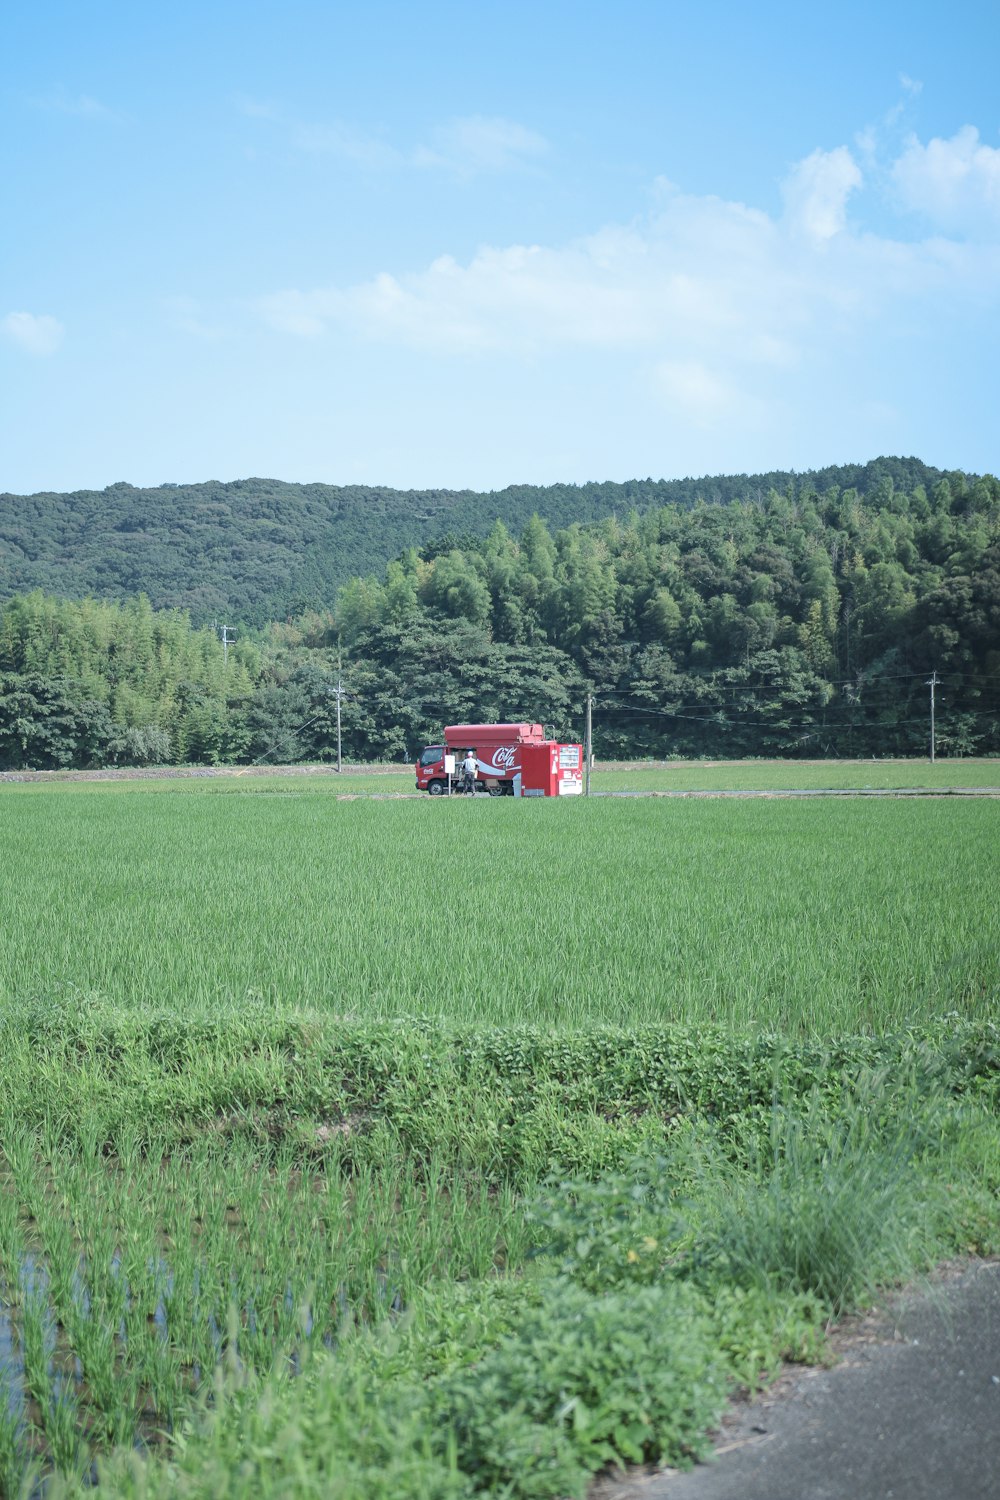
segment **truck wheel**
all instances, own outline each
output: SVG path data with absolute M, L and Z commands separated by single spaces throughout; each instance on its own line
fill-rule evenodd
M 503 789 L 502 785 L 498 783 L 493 784 L 488 786 L 488 792 L 491 797 L 498 797 L 503 795 Z
M 428 786 L 428 791 L 430 795 L 435 796 L 443 795 L 445 791 L 445 783 L 439 780 L 432 780 Z

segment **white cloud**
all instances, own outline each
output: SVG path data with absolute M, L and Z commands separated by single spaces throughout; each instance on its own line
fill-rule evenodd
M 783 185 L 783 191 L 788 219 L 795 228 L 816 241 L 827 240 L 842 232 L 846 225 L 846 205 L 850 193 L 862 185 L 862 174 L 849 150 L 843 146 L 827 152 L 818 149 L 794 167 Z
M 759 303 L 750 319 L 742 298 L 743 283 L 772 258 L 776 230 L 767 216 L 717 199 L 695 199 L 676 194 L 651 220 L 627 226 L 611 226 L 563 247 L 524 245 L 482 248 L 466 266 L 449 256 L 438 257 L 426 270 L 399 277 L 383 273 L 354 287 L 280 292 L 261 301 L 260 310 L 273 327 L 312 338 L 330 324 L 346 325 L 359 333 L 441 353 L 513 352 L 539 353 L 553 346 L 655 351 L 665 339 L 744 338 L 747 347 L 768 360 L 783 358 L 780 339 L 756 330 Z
M 993 246 L 939 237 L 914 241 L 867 233 L 847 221 L 847 199 L 861 184 L 861 173 L 848 149 L 814 153 L 794 169 L 786 186 L 786 213 L 780 217 L 716 197 L 685 195 L 659 179 L 648 215 L 554 247 L 536 244 L 484 246 L 465 263 L 447 255 L 404 275 L 379 274 L 355 285 L 286 290 L 260 300 L 257 311 L 273 329 L 317 340 L 332 331 L 437 357 L 540 359 L 588 351 L 608 370 L 617 359 L 661 409 L 701 430 L 726 425 L 749 433 L 767 411 L 776 422 L 809 372 L 858 359 L 878 327 L 888 339 L 924 323 L 926 308 L 993 312 L 1000 303 L 1000 260 Z
M 915 136 L 911 136 L 902 154 L 893 165 L 892 177 L 903 206 L 925 216 L 933 223 L 947 229 L 978 229 L 1000 221 L 1000 150 L 981 143 L 976 127 L 965 125 L 950 139 L 933 138 L 925 147 Z
M 7 338 L 29 354 L 39 357 L 53 354 L 61 344 L 65 331 L 63 325 L 53 317 L 46 315 L 36 315 L 26 312 L 11 312 L 0 322 L 0 326 Z

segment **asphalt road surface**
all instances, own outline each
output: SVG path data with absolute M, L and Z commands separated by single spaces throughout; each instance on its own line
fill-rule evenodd
M 734 1402 L 718 1434 L 715 1459 L 684 1474 L 671 1471 L 600 1488 L 601 1500 L 1000 1500 L 1000 1262 L 978 1262 L 943 1272 L 849 1326 L 834 1339 L 842 1359 L 831 1369 L 790 1371 L 764 1396 L 751 1403 Z

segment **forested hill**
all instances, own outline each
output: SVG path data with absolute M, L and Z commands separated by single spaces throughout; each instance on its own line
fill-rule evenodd
M 101 491 L 0 496 L 0 600 L 35 589 L 66 598 L 124 599 L 143 592 L 156 608 L 185 608 L 196 625 L 216 619 L 257 626 L 331 604 L 338 587 L 354 576 L 382 573 L 387 562 L 404 551 L 447 537 L 458 543 L 486 537 L 498 517 L 516 534 L 536 512 L 554 529 L 663 507 L 762 499 L 773 491 L 794 498 L 849 488 L 878 505 L 880 496 L 956 478 L 913 459 L 880 458 L 866 464 L 834 467 L 802 474 L 782 473 L 540 487 L 525 485 L 487 493 L 285 483 L 267 479 L 137 488 L 122 482 Z
M 928 751 L 928 681 L 936 682 L 936 750 L 950 756 L 1000 752 L 1000 479 L 956 476 L 908 489 L 884 473 L 863 500 L 854 487 L 832 485 L 819 495 L 773 487 L 747 501 L 665 507 L 552 529 L 534 515 L 516 532 L 498 519 L 485 538 L 407 548 L 381 571 L 346 582 L 328 606 L 237 634 L 235 646 L 182 610 L 153 610 L 148 599 L 67 601 L 35 590 L 0 602 L 0 767 L 327 759 L 336 752 L 336 686 L 342 677 L 343 742 L 347 758 L 400 760 L 440 734 L 442 724 L 532 719 L 573 740 L 580 735 L 587 695 L 595 695 L 595 743 L 599 755 L 915 755 Z

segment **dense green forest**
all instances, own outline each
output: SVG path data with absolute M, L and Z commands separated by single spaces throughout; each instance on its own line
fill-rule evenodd
M 197 625 L 221 621 L 258 626 L 330 605 L 338 588 L 354 576 L 381 571 L 389 559 L 446 535 L 469 540 L 485 537 L 498 517 L 516 535 L 536 512 L 554 529 L 661 507 L 762 499 L 767 493 L 853 487 L 864 497 L 888 482 L 908 492 L 921 483 L 928 490 L 946 476 L 912 459 L 881 458 L 863 466 L 847 466 L 799 476 L 786 473 L 585 485 L 517 486 L 490 493 L 289 484 L 264 478 L 140 489 L 121 482 L 101 491 L 0 497 L 0 599 L 37 589 L 62 597 L 122 600 L 143 592 L 156 609 L 185 609 Z
M 1000 751 L 1000 482 L 990 476 L 934 475 L 913 461 L 881 460 L 866 467 L 767 486 L 732 480 L 738 497 L 683 495 L 680 503 L 619 509 L 595 522 L 552 527 L 533 513 L 517 531 L 495 518 L 484 536 L 444 536 L 404 550 L 387 566 L 328 590 L 318 604 L 263 625 L 243 620 L 235 643 L 224 649 L 217 632 L 179 609 L 155 610 L 148 599 L 61 601 L 39 590 L 18 594 L 0 608 L 0 767 L 328 759 L 335 753 L 333 691 L 342 659 L 344 754 L 353 759 L 409 759 L 447 723 L 496 718 L 538 718 L 561 736 L 580 737 L 585 694 L 595 694 L 595 747 L 599 755 L 880 755 L 925 753 L 928 741 L 928 676 L 938 673 L 938 751 L 946 756 Z

